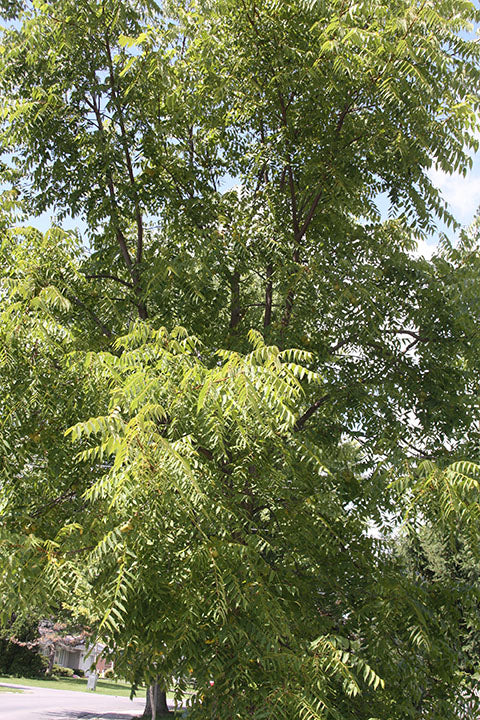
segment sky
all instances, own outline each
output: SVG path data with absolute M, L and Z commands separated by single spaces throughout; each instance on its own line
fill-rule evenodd
M 433 182 L 441 191 L 444 198 L 448 203 L 454 216 L 464 228 L 471 224 L 480 205 L 480 151 L 473 156 L 473 168 L 465 177 L 459 174 L 449 175 L 440 170 L 430 170 L 430 176 Z M 435 237 L 431 237 L 427 242 L 422 242 L 419 249 L 426 257 L 430 257 L 436 245 Z M 449 236 L 452 231 L 440 223 L 438 228 Z

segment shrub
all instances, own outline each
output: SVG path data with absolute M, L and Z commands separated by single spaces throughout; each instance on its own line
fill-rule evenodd
M 109 668 L 104 671 L 103 676 L 106 679 L 113 679 L 115 675 L 113 668 Z
M 38 677 L 44 675 L 44 668 L 42 657 L 37 648 L 28 648 L 18 643 L 31 641 L 35 640 L 37 632 L 37 627 L 35 623 L 30 623 L 26 622 L 13 624 L 13 621 L 2 633 L 3 637 L 0 635 L 0 674 L 21 676 L 28 677 Z M 17 642 L 10 640 L 9 634 L 15 635 Z
M 49 665 L 49 657 L 41 653 L 39 653 L 40 662 L 42 667 L 42 674 L 45 674 L 47 669 Z
M 55 664 L 53 666 L 53 670 L 52 674 L 58 677 L 73 677 L 74 673 L 74 670 L 70 668 L 59 666 L 61 665 Z

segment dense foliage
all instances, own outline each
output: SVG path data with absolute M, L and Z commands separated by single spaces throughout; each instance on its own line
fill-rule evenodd
M 475 228 L 454 248 L 446 238 L 431 262 L 415 254 L 416 239 L 440 218 L 454 222 L 428 175 L 430 168 L 465 172 L 476 147 L 480 46 L 464 36 L 479 14 L 466 0 L 333 2 L 318 0 L 204 0 L 197 2 L 58 0 L 54 2 L 2 3 L 7 19 L 0 54 L 5 195 L 0 268 L 1 505 L 0 590 L 4 614 L 61 602 L 68 611 L 89 617 L 111 649 L 120 673 L 133 682 L 176 679 L 179 695 L 192 675 L 198 684 L 192 718 L 456 719 L 472 687 L 464 642 L 458 643 L 457 601 L 413 569 L 392 540 L 392 530 L 404 521 L 415 535 L 426 518 L 450 539 L 458 521 L 476 538 L 478 487 L 476 466 L 461 461 L 478 458 L 479 261 Z M 85 234 L 14 229 L 7 213 L 36 213 L 53 208 L 58 223 L 69 215 L 83 219 Z M 383 222 L 375 205 L 381 192 L 391 201 L 391 219 Z
M 38 622 L 28 617 L 12 617 L 2 629 L 0 637 L 0 674 L 24 677 L 35 677 L 42 676 L 45 671 L 45 663 L 37 647 L 29 647 L 29 643 L 36 640 L 38 633 Z

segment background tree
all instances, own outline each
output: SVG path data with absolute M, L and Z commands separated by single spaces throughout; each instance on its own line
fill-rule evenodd
M 69 632 L 66 623 L 51 620 L 47 619 L 43 619 L 38 626 L 39 637 L 34 641 L 42 652 L 48 657 L 48 664 L 45 670 L 45 675 L 51 675 L 54 670 L 55 655 L 60 650 L 70 648 L 74 648 L 81 644 L 88 642 L 89 633 L 85 629 L 77 630 L 76 635 Z
M 45 667 L 37 647 L 29 646 L 29 642 L 35 641 L 38 633 L 38 619 L 30 617 L 18 617 L 12 616 L 2 629 L 0 639 L 0 672 L 4 675 L 15 675 L 23 677 L 36 677 L 44 674 Z
M 478 548 L 478 517 L 479 467 L 466 462 L 456 463 L 456 474 L 451 467 L 442 473 L 429 461 L 424 460 L 411 469 L 413 483 L 409 483 L 412 493 L 406 504 L 410 522 L 403 524 L 396 541 L 396 553 L 404 565 L 404 570 L 422 594 L 430 596 L 433 604 L 440 608 L 449 607 L 449 612 L 445 613 L 444 622 L 450 624 L 452 631 L 449 650 L 457 655 L 456 670 L 469 690 L 461 700 L 458 711 L 460 717 L 474 717 L 478 712 L 478 696 L 475 690 L 478 680 L 478 611 L 479 603 L 478 588 L 479 557 Z M 422 691 L 422 702 L 433 691 L 427 684 Z

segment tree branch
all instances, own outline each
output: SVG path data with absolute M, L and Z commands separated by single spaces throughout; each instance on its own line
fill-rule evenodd
M 323 187 L 317 193 L 314 198 L 309 210 L 303 223 L 298 232 L 298 243 L 302 240 L 304 236 L 307 231 L 310 224 L 313 219 L 314 215 L 323 192 Z
M 135 289 L 133 283 L 124 280 L 116 276 L 104 273 L 97 273 L 93 274 L 86 274 L 84 275 L 86 279 L 108 279 L 119 283 L 131 289 Z
M 111 211 L 111 220 L 115 231 L 115 235 L 124 261 L 132 279 L 135 293 L 138 299 L 137 309 L 141 319 L 147 319 L 147 311 L 146 306 L 141 296 L 142 293 L 137 270 L 133 262 L 128 249 L 125 237 L 121 228 L 115 190 L 111 170 L 107 166 L 106 173 L 107 186 L 110 199 Z M 100 112 L 95 96 L 92 93 L 92 99 L 96 118 L 100 134 L 105 146 L 107 146 L 104 130 L 103 123 Z
M 97 326 L 101 330 L 103 334 L 110 338 L 112 334 L 110 330 L 98 317 L 91 309 L 76 296 L 71 297 L 72 302 L 82 309 L 86 310 L 91 317 L 94 322 Z
M 298 419 L 293 428 L 296 431 L 302 429 L 305 424 L 319 409 L 323 405 L 330 399 L 331 395 L 328 393 L 319 399 L 309 407 L 307 411 Z
M 123 112 L 117 91 L 109 38 L 108 31 L 104 34 L 109 72 L 110 86 L 112 98 L 117 113 L 121 136 L 121 140 L 124 151 L 127 170 L 134 197 L 136 223 L 137 225 L 137 248 L 135 261 L 137 265 L 142 261 L 143 247 L 143 237 L 144 233 L 143 226 L 143 219 L 140 207 L 135 177 L 128 142 Z

